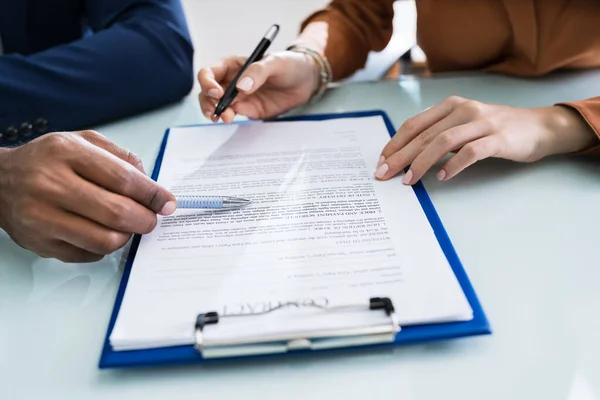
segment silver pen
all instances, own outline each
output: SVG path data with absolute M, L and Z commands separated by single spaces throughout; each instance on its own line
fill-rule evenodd
M 222 209 L 241 208 L 251 203 L 251 200 L 236 197 L 226 196 L 177 196 L 177 208 L 184 209 Z

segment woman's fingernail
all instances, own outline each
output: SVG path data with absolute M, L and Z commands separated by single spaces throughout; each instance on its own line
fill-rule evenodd
M 443 180 L 445 178 L 446 174 L 445 169 L 444 171 L 443 169 L 439 171 L 436 176 L 438 180 Z
M 207 95 L 212 98 L 217 99 L 219 99 L 219 93 L 218 89 L 213 88 L 213 89 L 208 90 Z
M 384 156 L 380 156 L 380 157 L 377 164 L 376 168 L 378 168 L 385 162 L 385 158 Z
M 168 201 L 163 207 L 160 213 L 161 215 L 166 216 L 171 214 L 175 211 L 177 206 L 175 201 Z
M 389 165 L 384 163 L 377 168 L 374 174 L 376 178 L 381 179 L 383 178 L 389 169 Z
M 239 89 L 246 92 L 251 90 L 253 86 L 254 82 L 251 77 L 246 77 L 244 78 L 238 82 L 237 87 Z
M 411 182 L 413 175 L 413 174 L 412 170 L 408 170 L 410 171 L 406 172 L 402 180 L 402 183 L 406 185 L 409 185 Z
M 206 118 L 211 119 L 212 119 L 212 113 L 210 111 L 206 111 L 204 115 L 205 115 Z

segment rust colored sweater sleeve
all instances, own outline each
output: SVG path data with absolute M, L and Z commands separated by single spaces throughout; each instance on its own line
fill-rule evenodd
M 311 22 L 326 22 L 328 26 L 328 34 L 325 54 L 331 65 L 334 80 L 346 78 L 364 66 L 370 51 L 382 51 L 390 41 L 393 31 L 394 10 L 393 6 L 394 0 L 332 0 L 325 9 L 315 12 L 302 23 L 302 30 Z
M 596 97 L 588 99 L 572 102 L 560 103 L 559 105 L 567 106 L 577 111 L 592 129 L 598 138 L 599 140 L 596 145 L 579 153 L 596 157 L 600 157 L 600 97 Z

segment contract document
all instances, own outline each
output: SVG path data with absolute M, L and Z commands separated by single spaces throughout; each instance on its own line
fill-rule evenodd
M 169 217 L 160 217 L 156 229 L 141 238 L 115 325 L 110 336 L 110 345 L 117 351 L 194 344 L 194 324 L 199 313 L 216 311 L 221 315 L 249 315 L 227 324 L 218 324 L 205 331 L 205 340 L 232 342 L 293 333 L 298 330 L 342 329 L 380 324 L 382 316 L 372 313 L 328 313 L 318 308 L 303 305 L 333 306 L 367 301 L 371 297 L 388 297 L 393 301 L 400 326 L 472 320 L 473 311 L 438 242 L 412 187 L 403 185 L 400 176 L 385 182 L 375 180 L 373 173 L 381 151 L 390 138 L 382 116 L 318 121 L 280 121 L 230 125 L 211 125 L 170 129 L 157 181 L 176 195 L 217 195 L 243 197 L 253 202 L 247 207 L 230 210 L 179 210 Z M 268 310 L 289 302 L 298 305 L 263 314 Z

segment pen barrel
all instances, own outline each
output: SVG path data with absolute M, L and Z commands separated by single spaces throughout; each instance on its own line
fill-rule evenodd
M 233 86 L 235 89 L 235 84 L 239 79 L 245 72 L 250 65 L 262 59 L 271 42 L 268 40 L 263 38 L 253 52 L 248 58 L 240 70 L 235 76 L 230 87 Z
M 223 197 L 213 196 L 182 196 L 177 198 L 177 204 L 178 208 L 187 209 L 214 209 L 223 208 Z
M 238 81 L 251 64 L 263 58 L 264 54 L 270 45 L 271 43 L 271 39 L 263 38 L 238 72 L 233 79 L 230 84 L 226 89 L 223 96 L 216 106 L 215 115 L 221 115 L 231 104 L 239 92 L 236 87 Z
M 247 60 L 244 66 L 241 71 L 245 71 L 246 68 L 251 64 L 262 59 L 264 55 L 264 54 L 272 42 L 264 37 L 257 46 L 253 52 Z
M 223 105 L 227 108 L 238 93 L 236 86 L 237 82 L 246 71 L 249 66 L 253 63 L 260 60 L 264 55 L 271 42 L 268 40 L 263 38 L 259 44 L 248 58 L 245 63 L 235 76 L 225 91 L 223 98 Z

